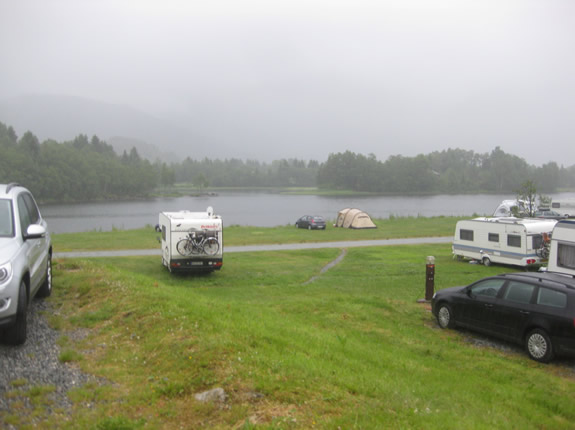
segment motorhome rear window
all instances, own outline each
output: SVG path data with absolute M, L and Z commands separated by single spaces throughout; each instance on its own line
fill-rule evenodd
M 511 247 L 516 247 L 520 248 L 521 246 L 521 236 L 517 235 L 513 235 L 509 234 L 507 237 L 507 245 Z
M 474 239 L 474 231 L 472 230 L 461 229 L 460 232 L 460 239 L 462 240 L 473 241 Z
M 557 266 L 570 269 L 575 269 L 575 246 L 559 243 L 557 250 L 558 250 L 557 255 Z
M 499 234 L 495 233 L 488 233 L 488 241 L 493 242 L 499 242 Z

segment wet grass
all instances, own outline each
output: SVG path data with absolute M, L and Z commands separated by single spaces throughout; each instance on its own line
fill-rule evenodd
M 439 330 L 427 306 L 416 302 L 425 294 L 425 257 L 436 256 L 436 288 L 465 284 L 487 275 L 513 270 L 499 266 L 487 267 L 453 261 L 449 245 L 433 245 L 351 248 L 340 263 L 321 274 L 321 269 L 340 255 L 339 249 L 227 254 L 222 271 L 206 276 L 176 276 L 169 274 L 155 257 L 109 258 L 55 261 L 54 317 L 63 333 L 87 326 L 91 335 L 75 342 L 67 338 L 66 349 L 78 351 L 73 362 L 85 371 L 106 379 L 108 384 L 83 386 L 70 392 L 75 405 L 70 421 L 58 422 L 48 415 L 42 423 L 51 428 L 143 428 L 152 429 L 197 428 L 367 429 L 382 428 L 483 429 L 500 428 L 572 428 L 575 385 L 571 362 L 543 365 L 531 361 L 522 352 L 475 346 L 464 332 Z M 202 404 L 193 395 L 215 387 L 222 387 L 229 397 L 225 404 Z
M 298 229 L 293 225 L 273 227 L 252 227 L 232 225 L 224 227 L 224 246 L 294 243 L 302 243 L 332 241 L 408 238 L 414 237 L 452 236 L 455 229 L 456 222 L 463 218 L 439 216 L 441 217 L 393 217 L 386 219 L 374 219 L 377 229 L 357 230 L 332 227 L 333 221 L 329 222 L 326 231 Z M 152 226 L 146 228 L 131 230 L 118 230 L 107 232 L 64 233 L 52 235 L 55 252 L 108 250 L 129 249 L 150 249 L 159 248 L 159 235 Z

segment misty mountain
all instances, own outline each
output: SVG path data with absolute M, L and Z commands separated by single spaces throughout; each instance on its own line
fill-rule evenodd
M 159 158 L 165 161 L 178 161 L 187 157 L 198 158 L 209 156 L 211 143 L 205 137 L 197 135 L 185 121 L 174 121 L 158 118 L 130 107 L 105 103 L 78 97 L 55 95 L 39 95 L 35 94 L 0 100 L 0 121 L 14 128 L 19 137 L 30 130 L 41 141 L 52 139 L 61 142 L 71 140 L 80 134 L 91 136 L 95 135 L 115 147 L 116 151 L 120 153 L 134 146 L 142 156 L 151 159 Z
M 162 151 L 156 146 L 137 139 L 118 136 L 113 136 L 106 140 L 106 143 L 112 146 L 118 155 L 122 155 L 124 152 L 129 153 L 133 147 L 135 148 L 140 156 L 152 162 L 159 160 L 169 163 L 177 163 L 182 161 L 182 158 L 177 155 L 173 152 L 168 152 Z

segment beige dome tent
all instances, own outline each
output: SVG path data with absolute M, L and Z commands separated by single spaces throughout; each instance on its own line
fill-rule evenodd
M 375 228 L 377 227 L 372 221 L 369 215 L 359 209 L 353 208 L 347 208 L 338 212 L 338 216 L 336 222 L 335 227 L 339 227 L 356 229 Z

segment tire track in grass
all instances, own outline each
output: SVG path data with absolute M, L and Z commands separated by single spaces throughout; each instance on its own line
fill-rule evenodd
M 346 255 L 347 254 L 347 250 L 348 249 L 344 248 L 335 260 L 331 261 L 320 270 L 320 275 L 314 276 L 302 284 L 302 285 L 306 285 L 311 283 L 315 281 L 322 274 L 326 272 L 333 267 L 340 263 Z

